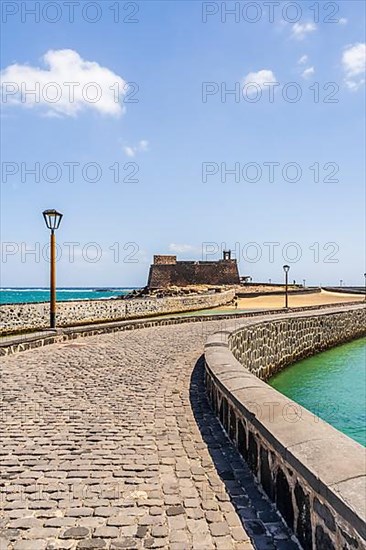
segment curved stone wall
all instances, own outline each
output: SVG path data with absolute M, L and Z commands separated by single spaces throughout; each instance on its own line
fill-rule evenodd
M 175 313 L 217 307 L 231 302 L 235 295 L 235 290 L 227 290 L 222 292 L 191 295 L 180 297 L 152 298 L 124 300 L 84 300 L 57 302 L 57 325 L 62 327 L 138 318 L 171 313 Z M 36 303 L 10 304 L 0 306 L 0 335 L 18 331 L 45 328 L 49 326 L 49 303 Z
M 365 334 L 365 309 L 362 305 L 358 308 L 329 314 L 288 316 L 275 320 L 271 320 L 253 323 L 249 326 L 239 327 L 230 334 L 228 341 L 230 349 L 239 362 L 259 378 L 265 380 L 289 364 L 341 343 L 348 341 Z
M 272 316 L 268 319 L 249 319 L 239 325 L 235 324 L 209 338 L 205 348 L 206 380 L 208 397 L 223 426 L 269 497 L 276 505 L 286 522 L 296 535 L 303 548 L 320 550 L 361 549 L 366 547 L 365 500 L 366 489 L 365 448 L 266 384 L 262 379 L 267 379 L 272 373 L 301 358 L 365 334 L 366 309 L 361 305 L 323 311 Z

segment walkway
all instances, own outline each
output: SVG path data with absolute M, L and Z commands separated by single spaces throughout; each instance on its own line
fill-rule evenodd
M 246 465 L 229 442 L 212 413 L 204 394 L 202 350 L 208 334 L 221 328 L 218 321 L 151 328 L 95 336 L 61 344 L 57 344 L 2 358 L 2 411 L 0 461 L 1 468 L 0 533 L 0 550 L 103 549 L 123 549 L 161 548 L 172 550 L 202 549 L 247 550 L 251 548 L 288 550 L 297 548 L 269 503 L 258 490 Z

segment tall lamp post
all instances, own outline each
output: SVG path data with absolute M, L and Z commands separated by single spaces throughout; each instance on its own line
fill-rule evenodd
M 59 227 L 63 214 L 53 209 L 43 211 L 43 215 L 47 228 L 51 231 L 50 238 L 50 326 L 53 330 L 56 326 L 56 245 L 55 232 Z
M 283 267 L 285 274 L 285 307 L 287 310 L 288 306 L 288 273 L 290 269 L 290 266 L 288 265 L 284 265 Z

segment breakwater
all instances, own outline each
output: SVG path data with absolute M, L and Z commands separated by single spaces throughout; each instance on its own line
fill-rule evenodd
M 269 497 L 273 501 L 304 549 L 364 548 L 366 541 L 365 504 L 366 478 L 364 468 L 365 455 L 363 447 L 296 403 L 279 393 L 264 382 L 273 373 L 302 358 L 366 334 L 366 309 L 361 305 L 333 309 L 274 316 L 260 321 L 253 319 L 240 324 L 235 323 L 209 338 L 205 348 L 206 380 L 208 397 L 225 430 L 248 464 Z
M 57 326 L 63 327 L 140 318 L 164 314 L 177 313 L 217 307 L 231 302 L 235 295 L 235 290 L 230 289 L 220 292 L 190 295 L 182 297 L 148 298 L 124 300 L 83 300 L 59 302 L 57 306 Z M 46 301 L 38 303 L 8 304 L 0 306 L 0 334 L 9 334 L 17 332 L 41 329 L 49 326 L 49 305 Z

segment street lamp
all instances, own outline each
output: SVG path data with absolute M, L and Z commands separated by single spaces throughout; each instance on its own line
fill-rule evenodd
M 290 266 L 288 265 L 284 265 L 283 267 L 285 274 L 285 307 L 287 310 L 288 306 L 288 273 L 290 269 Z
M 306 285 L 306 281 L 307 280 L 303 279 L 303 286 L 305 289 Z
M 343 281 L 341 278 L 340 283 L 340 287 L 342 287 Z
M 50 238 L 50 326 L 53 330 L 56 326 L 56 247 L 55 232 L 59 227 L 63 215 L 54 209 L 44 210 L 43 215 L 47 228 L 51 231 Z

